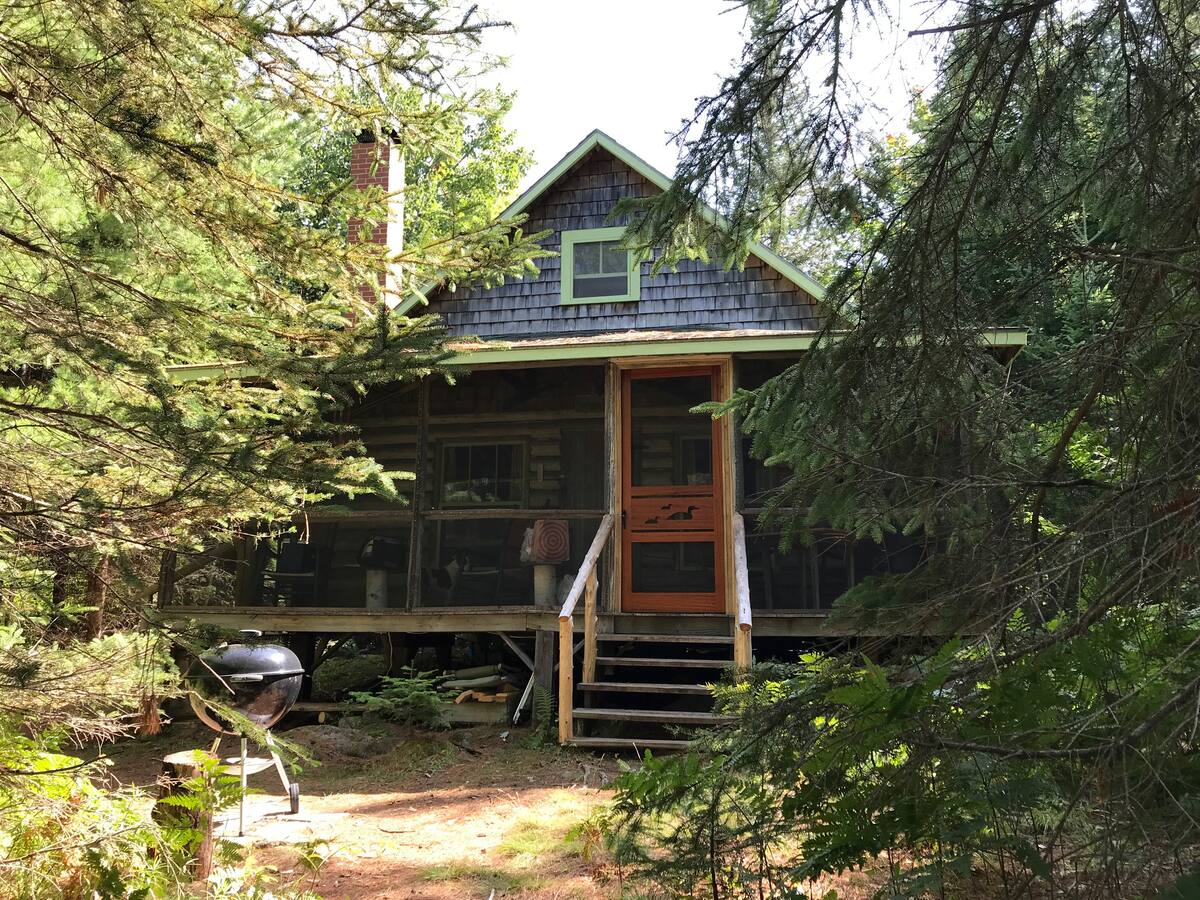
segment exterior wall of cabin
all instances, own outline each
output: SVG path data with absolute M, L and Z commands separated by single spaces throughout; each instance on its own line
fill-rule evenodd
M 639 361 L 623 358 L 616 342 L 611 360 L 462 371 L 453 385 L 437 378 L 374 389 L 349 415 L 367 454 L 391 470 L 416 473 L 416 480 L 398 483 L 402 504 L 372 497 L 348 498 L 309 509 L 292 536 L 240 548 L 235 602 L 247 606 L 361 609 L 367 606 L 367 566 L 359 559 L 368 541 L 381 548 L 386 574 L 386 610 L 525 607 L 534 605 L 533 565 L 520 557 L 525 534 L 540 518 L 568 521 L 570 554 L 558 568 L 559 581 L 578 570 L 602 516 L 619 510 L 620 427 L 614 414 L 621 376 L 607 372 Z M 563 302 L 560 257 L 564 233 L 613 228 L 629 220 L 610 215 L 620 199 L 650 196 L 660 188 L 624 158 L 597 144 L 525 208 L 525 232 L 547 232 L 539 274 L 499 285 L 433 291 L 429 303 L 455 336 L 495 340 L 654 333 L 659 341 L 681 332 L 741 336 L 816 330 L 824 324 L 813 296 L 752 255 L 743 271 L 728 271 L 718 262 L 689 261 L 652 276 L 649 261 L 639 265 L 636 301 Z M 751 460 L 735 430 L 722 426 L 723 482 L 734 486 L 721 503 L 727 513 L 718 533 L 730 534 L 733 510 L 746 514 L 753 606 L 781 611 L 828 608 L 840 585 L 851 585 L 870 554 L 835 535 L 815 549 L 781 551 L 777 536 L 756 533 L 757 499 L 778 477 Z M 679 433 L 678 418 L 642 416 L 639 466 L 662 466 L 662 476 L 647 483 L 686 484 L 686 452 L 703 452 L 703 439 Z M 789 360 L 705 355 L 693 362 L 710 366 L 733 359 L 733 382 L 754 386 Z M 603 564 L 602 608 L 615 611 L 622 561 L 614 547 Z M 355 149 L 364 159 L 380 148 L 365 144 Z M 723 366 L 720 389 L 727 392 L 730 366 Z M 722 590 L 732 597 L 732 580 Z
M 538 260 L 540 274 L 489 288 L 465 287 L 431 296 L 430 311 L 440 313 L 453 334 L 488 339 L 515 339 L 631 330 L 729 330 L 744 329 L 811 330 L 819 328 L 822 320 L 813 298 L 752 256 L 743 271 L 726 271 L 719 262 L 684 261 L 677 270 L 650 275 L 650 262 L 642 263 L 640 298 L 635 302 L 604 302 L 561 305 L 560 258 L 554 256 Z M 628 217 L 608 218 L 617 200 L 651 195 L 657 191 L 645 178 L 599 147 L 586 156 L 526 211 L 525 233 L 550 231 L 542 246 L 556 254 L 561 250 L 561 232 L 628 224 Z

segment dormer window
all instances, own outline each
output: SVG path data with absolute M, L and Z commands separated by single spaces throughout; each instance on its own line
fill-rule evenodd
M 619 247 L 626 228 L 615 227 L 562 232 L 561 270 L 562 274 L 561 299 L 563 304 L 637 301 L 640 289 L 640 266 L 629 251 Z

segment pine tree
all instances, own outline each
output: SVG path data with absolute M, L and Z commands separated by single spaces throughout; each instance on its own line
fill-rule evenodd
M 631 776 L 624 823 L 636 827 L 651 812 L 690 810 L 671 853 L 698 878 L 708 870 L 779 886 L 870 863 L 883 849 L 907 860 L 890 887 L 907 895 L 964 892 L 974 866 L 1003 882 L 1005 897 L 1067 887 L 1069 896 L 1148 896 L 1189 869 L 1200 838 L 1192 808 L 1200 781 L 1195 749 L 1200 673 L 1196 549 L 1200 544 L 1200 436 L 1191 400 L 1200 390 L 1195 336 L 1200 325 L 1200 13 L 1194 3 L 939 3 L 913 40 L 940 52 L 937 91 L 914 112 L 912 141 L 887 143 L 857 130 L 849 70 L 840 63 L 855 27 L 884 21 L 875 4 L 787 0 L 748 4 L 755 17 L 740 69 L 702 104 L 682 156 L 677 190 L 642 206 L 637 238 L 669 248 L 664 264 L 707 241 L 733 263 L 773 223 L 773 211 L 805 204 L 816 227 L 852 231 L 827 298 L 830 320 L 813 353 L 759 390 L 742 392 L 731 405 L 753 437 L 756 453 L 788 473 L 769 514 L 791 540 L 805 540 L 817 524 L 858 536 L 923 535 L 925 555 L 915 572 L 867 579 L 843 597 L 836 615 L 850 634 L 923 635 L 859 641 L 788 671 L 762 674 L 741 731 L 716 741 L 711 765 L 684 778 L 668 766 L 654 789 Z M 985 328 L 1005 325 L 1031 327 L 1031 345 L 1011 361 L 980 346 Z M 696 229 L 693 204 L 706 197 L 720 204 L 733 224 L 732 237 Z M 801 217 L 787 242 L 804 244 L 806 219 Z
M 0 538 L 15 565 L 1 588 L 9 611 L 65 613 L 84 598 L 86 577 L 111 557 L 128 564 L 141 551 L 196 544 L 199 535 L 253 517 L 270 521 L 333 491 L 391 492 L 392 475 L 355 452 L 354 436 L 335 424 L 337 411 L 371 384 L 429 373 L 440 357 L 440 332 L 425 318 L 405 318 L 362 305 L 357 286 L 384 263 L 379 245 L 348 241 L 344 223 L 357 216 L 369 224 L 386 214 L 382 192 L 353 190 L 340 155 L 361 129 L 390 135 L 412 151 L 413 168 L 436 167 L 413 193 L 414 229 L 393 265 L 401 278 L 400 294 L 435 277 L 494 279 L 526 271 L 537 248 L 518 232 L 491 219 L 526 163 L 500 122 L 507 101 L 496 93 L 471 90 L 470 71 L 490 64 L 477 49 L 488 20 L 436 0 L 365 2 L 313 7 L 288 1 L 240 4 L 38 1 L 0 9 L 0 374 Z M 255 379 L 183 380 L 168 375 L 168 366 L 237 360 Z M 476 162 L 463 167 L 453 155 L 464 151 Z

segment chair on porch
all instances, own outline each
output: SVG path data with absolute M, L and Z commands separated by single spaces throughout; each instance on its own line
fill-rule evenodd
M 459 594 L 465 587 L 470 594 L 482 593 L 488 583 L 492 584 L 492 604 L 499 605 L 503 595 L 505 579 L 515 574 L 522 574 L 528 567 L 521 559 L 521 549 L 528 524 L 526 520 L 514 519 L 509 522 L 507 531 L 500 545 L 496 548 L 495 563 L 491 565 L 476 566 L 469 558 L 459 574 L 455 594 Z M 472 584 L 477 587 L 471 591 Z
M 329 548 L 303 542 L 294 537 L 286 537 L 280 541 L 275 553 L 275 568 L 262 571 L 262 603 L 268 606 L 318 606 L 318 598 L 328 572 Z

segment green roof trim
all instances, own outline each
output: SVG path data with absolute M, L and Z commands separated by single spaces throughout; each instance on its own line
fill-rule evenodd
M 634 340 L 619 342 L 583 342 L 552 344 L 548 343 L 535 346 L 485 346 L 456 353 L 447 360 L 447 364 L 467 366 L 513 363 L 615 359 L 641 357 L 767 352 L 803 351 L 810 349 L 818 334 L 813 334 L 768 336 L 724 336 Z
M 477 349 L 462 349 L 446 360 L 446 364 L 468 366 L 495 364 L 561 361 L 617 359 L 639 357 L 704 355 L 742 353 L 797 352 L 810 350 L 822 333 L 814 332 L 742 335 L 734 334 L 703 336 L 692 334 L 666 338 L 658 337 L 640 340 L 635 337 L 619 341 L 595 341 L 566 339 L 559 343 L 540 341 L 536 345 L 506 344 L 498 342 L 481 343 Z M 1028 343 L 1028 331 L 1009 327 L 984 330 L 979 336 L 981 346 L 1021 348 Z M 835 332 L 826 337 L 837 341 L 839 333 Z
M 782 352 L 801 352 L 811 348 L 821 333 L 814 331 L 771 334 L 683 334 L 672 337 L 658 336 L 638 338 L 636 333 L 622 333 L 619 340 L 597 340 L 565 338 L 561 341 L 543 340 L 531 344 L 490 342 L 469 346 L 460 345 L 446 361 L 447 365 L 462 366 L 518 364 L 537 362 L 604 360 L 643 357 Z M 258 374 L 252 365 L 233 361 L 168 367 L 169 378 L 180 383 L 218 379 L 249 378 Z M 980 346 L 1017 349 L 1028 344 L 1028 331 L 1020 328 L 993 328 L 983 330 L 978 337 Z M 837 341 L 836 332 L 826 337 Z
M 503 211 L 498 216 L 499 220 L 520 215 L 590 152 L 598 147 L 605 150 L 663 191 L 670 189 L 672 179 L 602 131 L 598 129 L 592 132 Z M 755 241 L 749 244 L 749 252 L 819 301 L 824 297 L 825 288 L 812 277 L 759 242 Z M 437 282 L 430 282 L 422 286 L 420 290 L 397 305 L 396 311 L 403 316 L 419 304 L 426 301 L 427 295 L 439 286 Z M 727 228 L 727 220 L 708 205 L 702 205 L 701 214 L 709 223 L 720 228 Z

